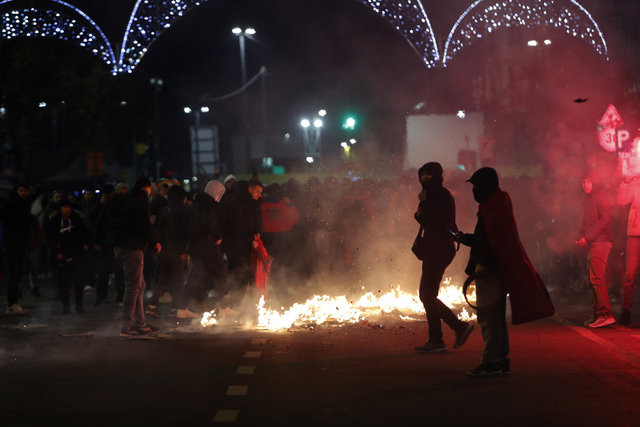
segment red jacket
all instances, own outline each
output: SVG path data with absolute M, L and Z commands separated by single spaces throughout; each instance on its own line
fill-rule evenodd
M 554 308 L 544 283 L 532 265 L 519 238 L 510 197 L 505 191 L 498 190 L 485 199 L 479 206 L 479 217 L 486 229 L 489 241 L 496 258 L 499 270 L 506 284 L 510 298 L 512 311 L 512 324 L 519 324 L 554 315 Z

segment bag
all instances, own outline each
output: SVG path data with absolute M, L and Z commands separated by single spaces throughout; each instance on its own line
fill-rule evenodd
M 426 239 L 423 235 L 423 229 L 421 225 L 419 231 L 414 241 L 411 249 L 414 254 L 418 259 L 422 261 L 425 259 L 427 251 L 427 243 Z

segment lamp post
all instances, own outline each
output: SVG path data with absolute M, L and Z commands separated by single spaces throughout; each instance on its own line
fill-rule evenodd
M 238 27 L 232 28 L 232 33 L 238 37 L 240 54 L 242 87 L 243 85 L 242 94 L 242 107 L 244 139 L 245 139 L 245 148 L 247 159 L 247 163 L 249 170 L 251 163 L 251 153 L 249 136 L 248 105 L 247 95 L 245 86 L 247 82 L 246 59 L 245 40 L 245 36 L 252 36 L 256 34 L 256 30 L 250 27 L 245 29 Z

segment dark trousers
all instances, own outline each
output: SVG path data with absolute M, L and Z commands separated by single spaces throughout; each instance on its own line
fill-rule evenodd
M 606 281 L 606 273 L 608 257 L 612 247 L 612 242 L 594 242 L 589 246 L 588 253 L 588 272 L 591 295 L 591 302 L 593 313 L 596 317 L 603 317 L 610 316 L 612 312 L 609 299 Z
M 15 304 L 17 304 L 20 297 L 20 282 L 22 278 L 26 261 L 26 251 L 23 249 L 17 249 L 9 246 L 7 252 L 9 264 L 8 269 L 9 276 L 7 293 L 8 301 L 8 306 Z
M 169 250 L 160 252 L 158 257 L 159 265 L 159 270 L 157 279 L 155 283 L 153 295 L 150 304 L 156 306 L 161 295 L 168 291 L 175 297 L 179 295 L 183 285 L 185 270 L 185 261 L 181 259 L 181 254 Z
M 72 288 L 74 292 L 76 310 L 82 308 L 83 295 L 82 264 L 81 260 L 72 259 L 72 261 L 58 260 L 57 271 L 58 287 L 64 311 L 68 311 L 70 306 L 70 292 Z
M 233 286 L 237 289 L 243 289 L 250 285 L 254 278 L 252 273 L 250 264 L 251 250 L 250 244 L 237 247 L 233 247 L 227 248 L 228 270 Z
M 114 273 L 115 278 L 116 298 L 116 302 L 122 302 L 124 295 L 124 278 L 121 267 L 115 261 L 113 248 L 103 248 L 96 251 L 96 263 L 95 267 L 97 276 L 96 303 L 98 303 L 106 300 L 108 296 L 108 285 L 110 274 Z
M 427 318 L 429 333 L 429 342 L 438 343 L 443 342 L 442 334 L 441 319 L 451 328 L 457 331 L 463 324 L 449 308 L 437 298 L 440 284 L 445 270 L 452 260 L 455 253 L 455 249 L 449 253 L 441 254 L 434 256 L 428 256 L 423 262 L 419 293 L 419 297 L 425 308 Z
M 222 251 L 219 245 L 209 250 L 204 254 L 194 254 L 192 258 L 192 267 L 190 275 L 184 288 L 183 288 L 179 298 L 177 308 L 183 309 L 187 308 L 190 299 L 201 299 L 205 290 L 211 289 L 215 289 L 218 299 L 224 297 L 229 291 L 228 275 L 227 268 L 224 262 Z
M 632 308 L 634 285 L 640 266 L 640 237 L 632 236 L 628 236 L 626 246 L 626 267 L 623 284 L 623 300 L 622 309 L 630 312 Z
M 114 253 L 117 260 L 121 265 L 123 270 L 125 281 L 125 291 L 123 303 L 123 329 L 130 329 L 146 325 L 143 302 L 144 292 L 146 285 L 143 274 L 144 262 L 144 252 L 140 249 L 131 250 L 115 247 Z
M 503 282 L 497 274 L 485 271 L 476 280 L 477 318 L 481 328 L 484 345 L 482 356 L 482 364 L 500 363 L 506 360 L 509 353 L 509 341 L 507 325 L 505 314 L 506 312 L 506 288 Z M 481 271 L 476 267 L 476 272 Z

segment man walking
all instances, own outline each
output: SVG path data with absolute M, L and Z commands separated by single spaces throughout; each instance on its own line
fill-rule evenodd
M 591 319 L 584 323 L 589 327 L 596 328 L 607 326 L 616 322 L 612 314 L 608 294 L 606 280 L 606 270 L 608 258 L 612 247 L 612 238 L 610 228 L 611 219 L 610 206 L 605 194 L 598 190 L 590 176 L 586 176 L 581 179 L 581 187 L 586 196 L 584 202 L 584 213 L 581 234 L 576 243 L 580 247 L 588 246 L 588 253 L 587 257 L 589 281 L 593 314 Z
M 467 372 L 468 376 L 477 377 L 510 375 L 510 370 L 508 329 L 505 316 L 506 308 L 506 295 L 509 293 L 512 311 L 512 324 L 519 324 L 550 316 L 555 312 L 547 291 L 541 279 L 531 264 L 520 241 L 515 220 L 510 196 L 499 188 L 497 172 L 493 168 L 483 167 L 474 173 L 468 181 L 472 183 L 474 199 L 479 203 L 478 218 L 473 234 L 458 233 L 455 239 L 471 248 L 470 257 L 465 272 L 475 278 L 476 288 L 478 322 L 481 327 L 484 344 L 481 364 Z
M 447 351 L 442 336 L 441 319 L 452 329 L 456 332 L 456 340 L 453 347 L 458 348 L 465 342 L 474 326 L 459 320 L 449 308 L 437 298 L 440 284 L 445 270 L 454 258 L 456 251 L 452 235 L 449 230 L 453 232 L 457 231 L 455 220 L 455 203 L 451 194 L 443 185 L 443 168 L 438 162 L 430 162 L 422 166 L 418 172 L 418 176 L 423 189 L 419 194 L 420 203 L 414 217 L 419 222 L 427 244 L 421 257 L 422 261 L 422 274 L 420 282 L 419 296 L 425 308 L 428 324 L 429 338 L 427 343 L 421 346 L 415 347 L 416 351 L 423 353 L 434 353 Z

